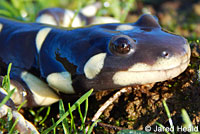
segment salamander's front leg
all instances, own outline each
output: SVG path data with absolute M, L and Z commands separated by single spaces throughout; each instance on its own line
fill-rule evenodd
M 12 119 L 13 122 L 17 121 L 15 128 L 19 133 L 24 134 L 39 134 L 39 133 L 32 123 L 25 119 L 22 114 L 17 111 L 15 107 L 15 105 L 18 105 L 24 101 L 27 98 L 25 94 L 26 94 L 26 92 L 22 86 L 20 84 L 13 80 L 11 80 L 11 88 L 17 87 L 14 93 L 10 99 L 2 106 L 0 108 L 0 118 L 8 118 L 7 115 L 8 115 L 8 111 L 10 111 Z M 0 88 L 0 101 L 1 103 L 6 96 L 7 96 L 7 92 L 2 88 Z M 3 79 L 3 77 L 0 77 L 0 81 L 4 80 Z M 28 106 L 27 104 L 24 105 Z M 30 102 L 29 100 L 28 102 Z M 15 104 L 13 103 L 15 102 Z M 14 99 L 14 102 L 13 101 Z
M 25 134 L 30 134 L 34 133 L 35 134 L 39 134 L 39 133 L 32 123 L 28 121 L 17 111 L 15 106 L 19 106 L 21 104 L 25 101 L 28 101 L 22 106 L 27 107 L 31 107 L 41 105 L 46 106 L 44 105 L 49 105 L 59 100 L 58 96 L 52 89 L 48 87 L 48 85 L 38 78 L 32 74 L 28 72 L 18 68 L 13 67 L 10 76 L 11 77 L 10 84 L 10 88 L 11 90 L 15 88 L 15 92 L 14 92 L 9 100 L 4 105 L 0 107 L 0 118 L 7 118 L 8 112 L 9 111 L 11 111 L 13 123 L 17 120 L 17 122 L 15 127 L 20 133 Z M 0 87 L 0 103 L 7 95 L 7 91 L 4 89 Z M 0 75 L 0 83 L 2 83 L 4 77 Z
M 32 74 L 26 71 L 22 71 L 18 69 L 11 69 L 13 70 L 11 73 L 11 79 L 10 83 L 11 83 L 10 87 L 11 89 L 15 88 L 15 92 L 14 93 L 11 97 L 12 100 L 16 106 L 19 105 L 26 100 L 27 100 L 27 103 L 23 106 L 27 107 L 40 106 L 45 106 L 49 105 L 58 101 L 59 99 L 58 95 L 44 82 Z M 3 78 L 2 75 L 0 78 L 0 82 L 2 82 Z M 2 92 L 5 94 L 7 93 L 4 91 L 0 91 Z

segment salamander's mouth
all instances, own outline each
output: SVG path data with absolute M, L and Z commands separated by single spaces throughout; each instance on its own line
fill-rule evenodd
M 186 62 L 176 67 L 168 69 L 163 70 L 159 70 L 141 71 L 120 71 L 114 74 L 113 78 L 113 82 L 117 85 L 125 86 L 127 85 L 140 84 L 144 84 L 163 81 L 176 77 L 184 71 L 187 67 L 190 61 L 191 60 L 187 60 Z
M 115 73 L 112 78 L 114 83 L 114 84 L 118 85 L 123 86 L 138 84 L 144 84 L 163 81 L 176 77 L 184 71 L 187 67 L 190 61 L 190 50 L 183 56 L 178 58 L 176 57 L 178 60 L 179 58 L 179 62 L 175 59 L 175 60 L 173 59 L 170 61 L 165 63 L 165 60 L 161 61 L 163 62 L 158 61 L 155 66 L 149 66 L 145 64 L 138 64 L 134 66 L 133 66 L 127 71 L 120 71 Z M 174 63 L 172 66 L 170 63 L 170 62 Z M 162 63 L 165 64 L 165 65 L 162 65 Z M 163 68 L 161 67 L 163 66 Z

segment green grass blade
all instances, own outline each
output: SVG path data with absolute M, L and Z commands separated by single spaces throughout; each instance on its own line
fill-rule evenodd
M 83 119 L 84 124 L 83 124 L 80 126 L 84 128 L 81 129 L 83 129 L 83 133 L 86 134 L 86 132 L 85 125 L 86 127 L 85 122 L 87 117 L 88 107 L 88 99 L 86 99 L 85 104 L 85 111 Z
M 11 62 L 8 66 L 7 72 L 7 76 L 9 76 L 10 76 L 10 72 L 11 70 L 12 64 Z M 9 77 L 9 81 L 10 79 L 10 77 Z
M 1 126 L 0 124 L 0 130 L 3 130 L 4 129 L 6 124 L 6 120 L 2 118 L 0 118 L 0 122 Z
M 189 130 L 191 130 L 190 134 L 194 134 L 199 134 L 199 132 L 197 133 L 198 129 L 198 126 L 195 128 L 193 125 L 187 112 L 185 109 L 182 109 L 181 111 L 183 120 L 184 122 L 184 127 L 185 127 Z
M 86 93 L 80 98 L 72 105 L 71 110 L 72 112 L 77 109 L 77 105 L 80 104 L 81 104 L 92 94 L 93 90 L 92 88 L 91 90 L 90 90 Z M 42 132 L 41 134 L 47 134 L 48 133 L 53 129 L 60 123 L 69 115 L 69 111 L 68 110 L 65 114 L 64 113 L 62 117 L 60 117 L 60 119 L 58 121 L 49 128 Z
M 71 117 L 72 115 L 71 110 L 70 103 L 68 103 L 68 108 L 69 114 L 71 118 L 70 123 L 70 133 L 74 132 L 73 131 L 73 125 L 74 121 L 73 123 L 73 117 Z
M 39 114 L 47 107 L 41 107 L 38 111 L 37 109 L 37 114 L 35 115 L 39 116 Z
M 193 126 L 188 114 L 187 113 L 185 109 L 182 109 L 181 111 L 183 120 L 185 124 L 186 128 L 187 126 L 188 128 Z
M 19 119 L 17 118 L 13 124 L 12 125 L 11 129 L 10 129 L 8 134 L 13 134 L 14 132 L 15 127 Z
M 71 132 L 76 133 L 77 133 L 76 126 L 75 127 L 74 117 L 72 113 L 70 103 L 68 103 L 68 105 L 69 111 L 68 109 L 71 119 L 71 128 L 70 132 L 73 133 Z M 73 132 L 73 130 L 74 130 L 74 131 Z
M 39 123 L 41 126 L 42 122 L 43 124 L 44 122 L 47 118 L 50 112 L 51 108 L 52 107 L 48 106 L 46 114 L 42 121 Z
M 10 17 L 19 17 L 20 15 L 19 11 L 15 9 L 17 8 L 14 7 L 8 2 L 4 0 L 1 0 L 0 2 L 0 6 L 3 7 L 3 8 L 11 13 L 11 16 L 7 16 Z
M 161 124 L 157 122 L 156 123 L 161 129 L 162 127 L 162 131 L 163 129 L 166 134 L 170 134 L 170 132 L 166 131 L 165 127 Z
M 1 9 L 0 10 L 0 15 L 3 16 L 12 16 L 12 14 L 8 11 Z
M 121 15 L 121 11 L 120 0 L 108 0 L 109 4 L 110 2 L 109 12 L 110 12 L 115 16 L 113 17 L 119 20 L 120 20 Z
M 129 0 L 124 4 L 126 5 L 124 9 L 123 13 L 120 18 L 120 22 L 125 22 L 125 20 L 133 4 L 134 2 L 135 4 L 135 0 Z
M 169 120 L 170 127 L 173 128 L 174 128 L 173 122 L 170 114 L 170 111 L 167 105 L 165 100 L 163 100 L 163 105 L 164 107 Z M 176 132 L 173 131 L 172 133 L 174 134 Z
M 36 116 L 36 113 L 33 109 L 29 109 L 29 111 L 32 116 Z
M 17 109 L 18 112 L 23 106 L 24 105 L 27 103 L 27 100 L 26 100 L 22 102 Z
M 72 27 L 72 24 L 75 18 L 78 14 L 80 11 L 83 5 L 82 0 L 78 0 L 78 7 L 73 17 L 70 22 L 69 27 Z
M 39 114 L 45 109 L 47 108 L 45 107 L 41 107 L 40 109 L 36 111 L 36 113 L 34 117 L 34 124 L 38 124 L 37 123 L 42 121 L 43 119 L 43 117 Z
M 81 111 L 81 108 L 79 104 L 78 106 L 78 110 L 81 121 L 81 125 L 80 130 L 82 130 L 83 129 L 85 125 L 83 115 Z
M 56 134 L 56 128 L 57 127 L 53 128 L 53 134 Z M 53 118 L 52 119 L 52 123 L 55 124 L 55 122 Z
M 68 120 L 69 119 L 65 118 L 64 119 L 62 122 L 63 129 L 65 134 L 69 134 L 70 130 L 69 129 Z M 60 116 L 61 117 L 64 115 L 65 111 L 64 105 L 62 100 L 60 100 L 59 103 L 59 110 L 60 114 L 59 112 Z
M 7 125 L 8 128 L 8 130 L 9 132 L 12 127 L 13 122 L 12 121 L 12 116 L 13 118 L 12 114 L 11 109 L 8 109 L 7 117 L 7 121 L 8 127 Z
M 2 84 L 2 86 L 8 93 L 11 89 L 10 88 L 10 74 L 12 63 L 11 63 L 8 65 L 7 74 L 8 75 L 4 76 Z
M 12 5 L 16 8 L 20 8 L 21 6 L 22 1 L 21 0 L 15 1 L 17 0 L 11 0 L 11 5 Z
M 88 97 L 85 102 L 85 108 L 84 119 L 84 123 L 85 121 L 87 116 L 88 110 Z
M 96 120 L 96 121 L 92 123 L 91 127 L 89 127 L 89 129 L 87 133 L 87 134 L 91 134 L 94 127 L 99 121 L 100 123 L 100 120 Z
M 0 107 L 4 105 L 10 98 L 14 92 L 16 90 L 14 89 L 12 90 L 8 93 L 8 94 L 2 101 L 0 104 Z

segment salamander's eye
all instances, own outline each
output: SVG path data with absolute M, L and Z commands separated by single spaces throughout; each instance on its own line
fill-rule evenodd
M 111 39 L 109 46 L 110 51 L 114 54 L 119 55 L 124 55 L 129 53 L 133 51 L 133 43 L 134 45 L 133 41 L 134 42 L 130 37 L 123 35 L 124 36 L 120 36 L 116 37 L 116 36 Z

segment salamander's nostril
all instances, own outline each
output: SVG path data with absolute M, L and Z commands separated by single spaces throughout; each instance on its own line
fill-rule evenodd
M 169 58 L 170 54 L 166 51 L 163 51 L 161 55 L 163 56 L 161 57 L 168 58 Z

